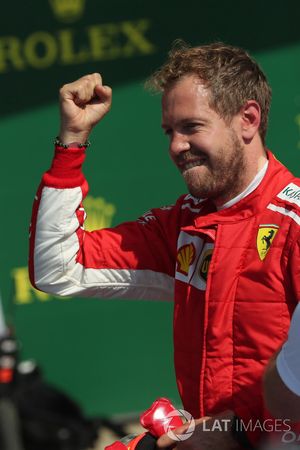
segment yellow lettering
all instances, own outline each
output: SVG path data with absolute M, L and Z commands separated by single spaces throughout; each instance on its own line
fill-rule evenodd
M 67 64 L 81 63 L 86 61 L 89 59 L 90 55 L 88 50 L 83 48 L 79 49 L 78 53 L 75 52 L 74 47 L 74 35 L 71 29 L 66 29 L 60 31 L 58 35 L 58 39 L 60 43 L 61 60 L 63 64 L 69 65 Z
M 115 59 L 121 56 L 121 47 L 117 41 L 116 38 L 120 32 L 120 27 L 112 23 L 108 24 L 91 26 L 87 29 L 88 35 L 90 42 L 91 49 L 91 53 L 93 60 Z
M 150 21 L 146 19 L 142 19 L 135 22 L 126 21 L 121 23 L 121 29 L 128 39 L 128 41 L 124 47 L 122 51 L 123 56 L 131 56 L 135 53 L 147 54 L 151 53 L 155 51 L 155 47 L 143 34 L 148 30 L 150 25 Z
M 10 61 L 13 67 L 18 70 L 24 70 L 25 66 L 25 63 L 21 56 L 21 41 L 17 38 L 13 36 L 8 36 L 0 39 L 0 72 L 6 72 L 8 69 L 8 61 Z
M 155 47 L 145 35 L 149 29 L 151 24 L 147 18 L 134 21 L 125 21 L 117 23 L 96 24 L 88 27 L 84 30 L 78 30 L 75 28 L 67 28 L 57 31 L 55 35 L 45 31 L 38 31 L 31 34 L 22 42 L 18 37 L 12 36 L 7 36 L 0 38 L 0 74 L 12 69 L 17 70 L 24 70 L 29 66 L 35 69 L 46 69 L 54 64 L 69 65 L 92 61 L 116 59 L 124 57 L 129 57 L 140 54 L 145 55 L 152 53 L 157 50 Z
M 15 303 L 20 304 L 28 304 L 33 302 L 35 297 L 36 298 L 41 301 L 47 301 L 50 296 L 43 292 L 39 291 L 32 287 L 29 279 L 28 272 L 28 267 L 21 267 L 19 268 L 15 268 L 12 272 L 12 276 L 14 281 L 15 293 Z
M 50 34 L 46 32 L 40 31 L 29 36 L 25 42 L 24 47 L 24 52 L 26 59 L 31 66 L 37 69 L 43 69 L 48 67 L 52 65 L 56 59 L 57 55 L 57 44 L 54 37 Z

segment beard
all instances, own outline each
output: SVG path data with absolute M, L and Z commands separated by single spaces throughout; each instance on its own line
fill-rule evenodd
M 226 143 L 215 152 L 213 156 L 209 156 L 204 152 L 197 149 L 193 149 L 181 155 L 181 162 L 195 159 L 195 156 L 201 158 L 202 163 L 183 171 L 182 174 L 185 182 L 191 195 L 197 198 L 214 200 L 220 203 L 224 203 L 239 194 L 245 188 L 243 183 L 246 165 L 243 146 L 241 144 L 234 130 L 232 130 Z

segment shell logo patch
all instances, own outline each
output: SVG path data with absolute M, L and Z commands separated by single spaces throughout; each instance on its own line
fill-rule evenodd
M 186 283 L 200 290 L 205 291 L 206 289 L 206 279 L 208 275 L 209 267 L 210 262 L 214 246 L 214 243 L 210 242 L 205 242 L 203 238 L 197 235 L 190 234 L 184 231 L 181 231 L 178 238 L 177 249 L 177 261 L 175 275 L 176 280 Z
M 213 248 L 209 248 L 209 249 L 205 251 L 200 265 L 199 268 L 199 274 L 206 282 L 207 278 L 209 267 L 213 252 Z
M 196 256 L 196 252 L 195 247 L 193 243 L 188 244 L 184 245 L 178 250 L 177 257 L 177 271 L 187 276 L 189 271 L 189 267 L 193 264 L 194 261 Z
M 257 236 L 257 249 L 259 257 L 261 261 L 264 260 L 269 250 L 278 231 L 279 227 L 278 225 L 272 224 L 263 224 L 259 226 L 259 228 Z

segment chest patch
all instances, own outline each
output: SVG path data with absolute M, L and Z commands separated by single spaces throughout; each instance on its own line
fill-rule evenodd
M 277 196 L 281 199 L 297 205 L 300 206 L 300 187 L 293 183 L 291 183 L 285 187 Z
M 212 256 L 214 244 L 210 242 L 207 242 L 201 237 L 191 235 L 185 232 L 181 232 L 178 239 L 177 250 L 176 279 L 191 285 L 201 290 L 205 290 L 210 261 Z
M 199 276 L 206 281 L 207 279 L 208 272 L 211 259 L 212 258 L 213 248 L 206 248 L 206 250 L 202 252 L 201 265 L 200 263 L 199 270 Z
M 257 237 L 257 249 L 260 260 L 264 260 L 269 250 L 278 231 L 279 227 L 278 225 L 272 224 L 263 224 L 259 226 Z

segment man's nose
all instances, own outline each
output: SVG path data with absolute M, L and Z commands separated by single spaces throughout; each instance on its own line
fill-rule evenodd
M 180 133 L 178 133 L 174 132 L 172 136 L 171 136 L 169 148 L 170 154 L 172 158 L 176 158 L 177 156 L 183 152 L 190 150 L 190 144 L 187 136 Z

